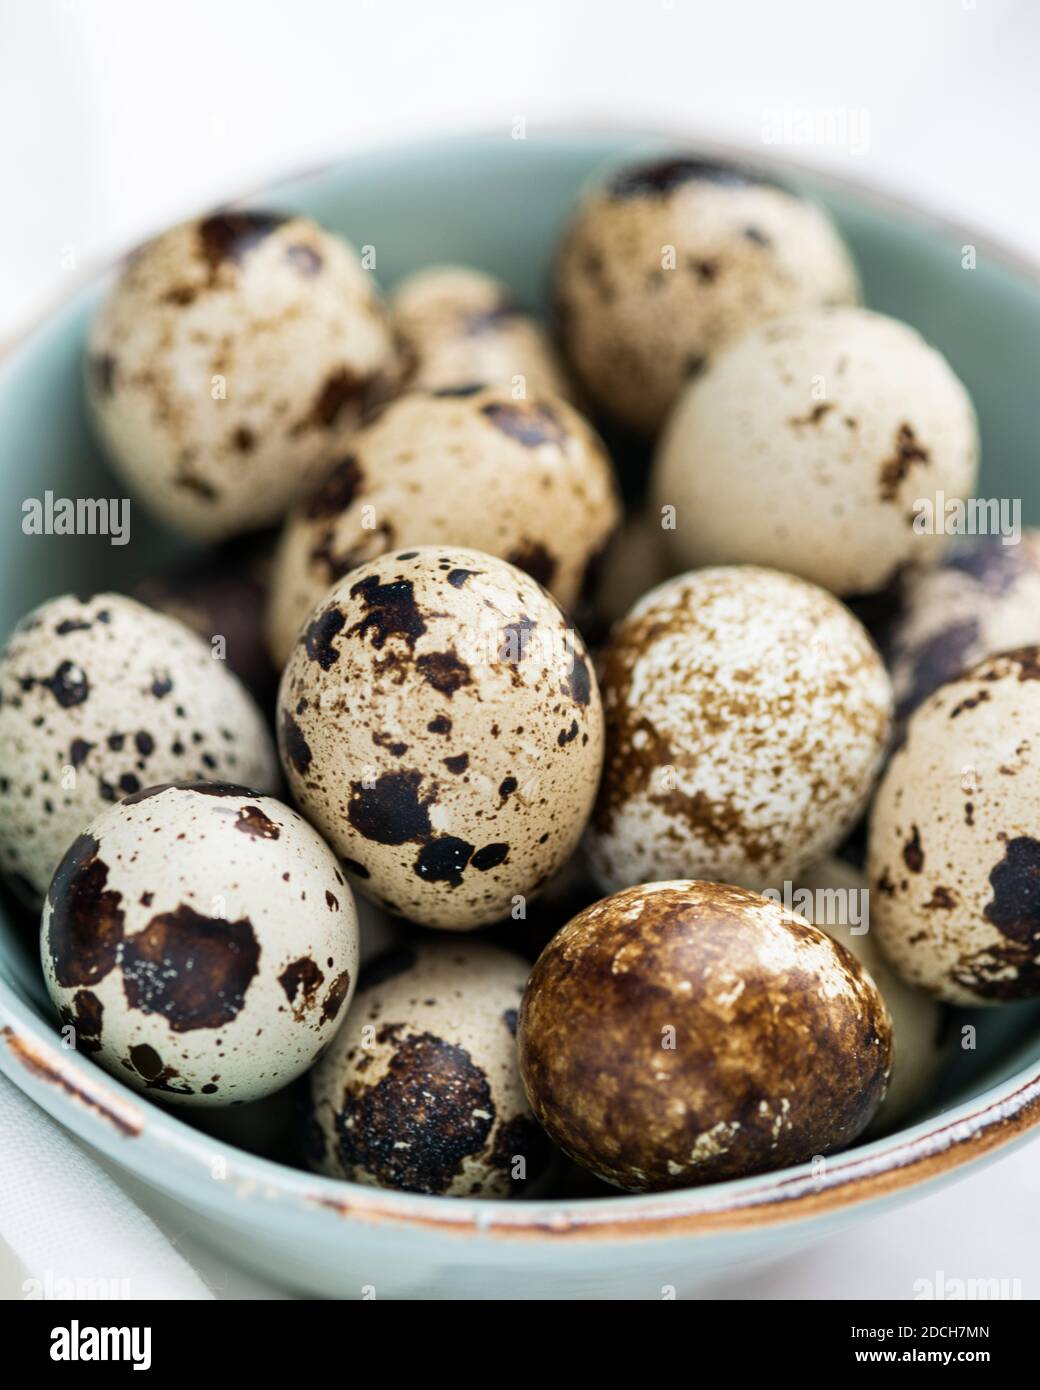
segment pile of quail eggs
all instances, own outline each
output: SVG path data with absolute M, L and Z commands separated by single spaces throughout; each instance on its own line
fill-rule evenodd
M 237 208 L 172 228 L 130 258 L 94 322 L 85 359 L 89 409 L 114 471 L 161 524 L 210 550 L 126 593 L 56 597 L 23 617 L 0 659 L 0 869 L 19 900 L 40 914 L 41 968 L 62 1025 L 92 1061 L 158 1102 L 210 1108 L 260 1101 L 295 1082 L 299 1162 L 338 1178 L 412 1192 L 491 1198 L 577 1190 L 657 1190 L 744 1176 L 821 1157 L 924 1111 L 946 1054 L 950 1005 L 998 1004 L 1040 994 L 1040 540 L 950 546 L 913 524 L 916 498 L 969 499 L 978 467 L 974 407 L 950 365 L 909 326 L 863 307 L 851 253 L 822 209 L 755 170 L 682 155 L 613 170 L 577 202 L 553 263 L 553 323 L 543 326 L 490 275 L 462 266 L 425 266 L 384 298 L 348 242 L 305 218 Z M 872 635 L 855 613 L 888 613 Z

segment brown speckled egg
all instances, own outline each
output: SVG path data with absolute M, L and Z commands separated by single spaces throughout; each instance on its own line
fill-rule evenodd
M 827 857 L 800 874 L 791 902 L 794 910 L 852 952 L 877 986 L 890 1014 L 893 1040 L 892 1073 L 886 1095 L 868 1129 L 868 1134 L 888 1130 L 912 1116 L 926 1099 L 946 1052 L 943 1008 L 932 998 L 902 981 L 888 963 L 879 946 L 876 931 L 871 929 L 870 896 L 867 877 L 840 859 Z
M 943 682 L 958 676 L 990 654 L 1040 641 L 1040 531 L 1024 532 L 1019 543 L 1005 545 L 998 536 L 979 537 L 957 544 L 936 568 L 907 576 L 902 587 L 898 615 L 886 640 L 898 714 L 904 718 Z
M 682 156 L 628 167 L 582 199 L 565 235 L 554 272 L 559 325 L 569 365 L 602 409 L 641 433 L 655 433 L 686 381 L 721 347 L 762 320 L 808 305 L 857 302 L 860 293 L 856 273 L 844 244 L 823 210 L 758 173 L 695 157 Z
M 908 564 L 923 566 L 939 559 L 948 537 L 916 522 L 915 504 L 942 492 L 949 501 L 971 495 L 977 468 L 976 421 L 970 397 L 943 357 L 906 324 L 860 308 L 815 308 L 759 326 L 719 356 L 680 398 L 663 434 L 655 461 L 652 489 L 656 506 L 674 508 L 675 528 L 666 533 L 677 562 L 690 567 L 707 564 L 752 563 L 786 569 L 841 595 L 857 595 L 882 589 Z
M 87 599 L 66 596 L 46 602 L 21 620 L 0 656 L 0 867 L 29 901 L 39 901 L 65 849 L 82 828 L 107 805 L 154 783 L 187 778 L 237 780 L 267 792 L 278 788 L 280 777 L 273 743 L 256 704 L 212 648 L 181 623 L 119 594 L 103 594 Z
M 437 389 L 464 386 L 477 382 L 499 382 L 518 389 L 525 396 L 535 396 L 546 392 L 567 398 L 569 387 L 564 370 L 543 328 L 516 304 L 508 287 L 493 276 L 464 266 L 442 265 L 419 270 L 397 284 L 389 303 L 407 388 Z
M 469 943 L 400 946 L 364 966 L 356 999 L 334 1044 L 310 1076 L 307 1143 L 309 1161 L 319 1171 L 372 1186 L 441 1195 L 498 1198 L 520 1195 L 544 1176 L 553 1148 L 532 1118 L 520 1080 L 515 1039 L 517 1014 L 528 969 L 526 963 L 504 950 Z
M 909 717 L 904 744 L 895 752 L 883 778 L 871 814 L 868 867 L 872 889 L 872 920 L 884 953 L 904 979 L 953 1004 L 993 1004 L 1040 995 L 1040 844 L 1037 809 L 1040 804 L 1040 648 L 1032 646 L 989 658 L 964 675 L 941 686 Z
M 518 1031 L 521 1074 L 535 1116 L 564 1152 L 608 1182 L 632 1191 L 683 1187 L 798 1164 L 851 1143 L 869 1122 L 884 1094 L 890 1067 L 891 1029 L 883 999 L 853 956 L 803 919 L 757 894 L 730 885 L 677 881 L 631 887 L 584 910 L 555 936 L 534 966 L 524 997 Z
M 127 1084 L 166 1100 L 187 1104 L 224 1105 L 256 1099 L 285 1085 L 314 1062 L 345 1018 L 357 976 L 358 938 L 352 895 L 329 848 L 300 816 L 275 799 L 221 782 L 182 782 L 146 788 L 105 811 L 78 836 L 62 859 L 48 891 L 41 924 L 41 953 L 47 988 L 78 1047 Z
M 275 522 L 341 453 L 366 403 L 379 395 L 394 365 L 391 335 L 372 281 L 349 244 L 302 217 L 238 210 L 175 226 L 131 257 L 91 328 L 87 389 L 94 417 L 115 466 L 150 509 L 168 525 L 194 538 L 217 539 Z
M 865 631 L 844 606 L 828 593 L 790 575 L 751 567 L 705 569 L 670 580 L 647 594 L 617 627 L 602 655 L 600 675 L 607 731 L 604 775 L 587 843 L 592 869 L 605 891 L 684 873 L 761 888 L 790 875 L 840 842 L 862 812 L 881 759 L 890 722 L 891 689 L 883 664 Z
M 565 862 L 580 837 L 595 795 L 602 759 L 602 713 L 597 685 L 580 638 L 541 586 L 514 567 L 479 551 L 427 546 L 393 553 L 353 571 L 324 598 L 299 636 L 283 676 L 279 698 L 278 744 L 297 804 L 340 854 L 359 889 L 396 913 L 429 925 L 459 930 L 484 925 L 511 913 Z
M 272 580 L 268 627 L 270 648 L 279 664 L 286 660 L 301 623 L 331 584 L 353 568 L 395 547 L 433 544 L 468 545 L 509 560 L 541 583 L 568 609 L 580 594 L 587 574 L 619 520 L 620 512 L 610 461 L 596 433 L 576 411 L 554 396 L 514 400 L 508 387 L 492 386 L 455 391 L 410 393 L 393 402 L 354 435 L 349 453 L 287 522 Z

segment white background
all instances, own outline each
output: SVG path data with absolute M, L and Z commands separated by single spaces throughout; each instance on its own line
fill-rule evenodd
M 1040 260 L 1040 109 L 1036 73 L 1040 50 L 1040 6 L 1025 0 L 762 0 L 535 0 L 526 4 L 425 0 L 0 0 L 0 342 L 61 297 L 93 264 L 188 211 L 355 148 L 452 130 L 502 129 L 522 115 L 529 138 L 560 124 L 661 125 L 756 148 L 772 113 L 823 112 L 856 132 L 853 143 L 798 143 L 793 155 L 911 197 Z M 1020 1279 L 1025 1298 L 1040 1296 L 1040 1253 L 1035 1235 L 1040 1204 L 1040 1152 L 1034 1146 L 972 1179 L 765 1273 L 727 1282 L 718 1294 L 757 1297 L 912 1296 L 915 1280 L 936 1277 Z M 211 1261 L 203 1270 L 224 1291 L 256 1291 Z M 0 1291 L 17 1293 L 17 1277 L 0 1250 Z

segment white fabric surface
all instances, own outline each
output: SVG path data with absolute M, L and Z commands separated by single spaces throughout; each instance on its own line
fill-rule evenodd
M 16 1260 L 0 1293 L 7 1297 L 110 1298 L 197 1300 L 213 1296 L 197 1272 L 178 1252 L 150 1218 L 84 1150 L 4 1076 L 0 1075 L 0 1234 Z M 22 1275 L 12 1289 L 12 1276 Z

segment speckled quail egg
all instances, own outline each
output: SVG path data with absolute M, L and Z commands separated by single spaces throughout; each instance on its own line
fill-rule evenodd
M 860 293 L 855 268 L 836 230 L 822 210 L 760 173 L 692 156 L 680 156 L 627 167 L 582 199 L 571 221 L 558 254 L 554 277 L 558 320 L 568 362 L 578 379 L 603 409 L 632 429 L 648 434 L 657 430 L 688 378 L 719 348 L 763 320 L 807 305 L 856 303 Z
M 608 1182 L 632 1191 L 682 1187 L 797 1164 L 849 1144 L 868 1124 L 884 1094 L 891 1058 L 891 1023 L 876 987 L 849 952 L 782 905 L 740 888 L 693 880 L 633 886 L 584 910 L 554 937 L 533 968 L 521 1006 L 518 1035 L 521 1075 L 536 1118 L 567 1154 Z
M 328 1174 L 369 1185 L 442 1195 L 498 1198 L 518 1195 L 537 1183 L 548 1168 L 553 1147 L 532 1118 L 520 1080 L 515 1041 L 516 1019 L 529 966 L 507 951 L 469 943 L 397 947 L 364 967 L 356 999 L 334 1044 L 309 1077 L 307 1149 L 312 1166 Z
M 108 804 L 157 782 L 197 777 L 242 781 L 265 792 L 275 790 L 280 782 L 275 748 L 256 704 L 209 645 L 177 621 L 116 593 L 85 599 L 66 596 L 46 602 L 21 620 L 0 656 L 0 868 L 29 902 L 39 901 L 65 849 L 80 830 Z
M 135 585 L 131 594 L 141 602 L 180 621 L 212 645 L 219 644 L 228 664 L 265 711 L 273 706 L 278 677 L 267 650 L 264 633 L 264 617 L 270 565 L 270 537 L 237 540 L 201 556 L 196 555 L 150 575 Z
M 972 492 L 977 466 L 976 424 L 971 399 L 942 356 L 906 325 L 862 308 L 811 309 L 759 326 L 718 357 L 678 401 L 659 445 L 651 488 L 658 507 L 674 507 L 675 527 L 666 533 L 678 562 L 685 566 L 744 562 L 781 567 L 845 596 L 882 589 L 904 566 L 937 561 L 947 539 L 936 526 L 929 530 L 929 510 L 914 508 L 919 500 L 966 498 Z
M 102 813 L 76 838 L 62 860 L 47 893 L 41 925 L 41 953 L 48 991 L 80 1047 L 127 1084 L 180 1103 L 222 1105 L 255 1099 L 280 1088 L 312 1064 L 345 1018 L 357 976 L 358 938 L 352 895 L 329 848 L 300 816 L 275 799 L 220 782 L 180 782 L 143 789 Z
M 913 1113 L 925 1099 L 944 1058 L 944 1015 L 941 1006 L 931 997 L 906 985 L 891 968 L 877 943 L 877 933 L 871 930 L 868 879 L 851 865 L 831 855 L 801 873 L 792 900 L 793 909 L 853 953 L 879 989 L 891 1018 L 893 1041 L 892 1071 L 888 1090 L 867 1132 L 890 1129 Z
M 92 327 L 88 361 L 88 394 L 98 429 L 117 469 L 151 510 L 168 525 L 195 538 L 217 539 L 275 522 L 341 452 L 363 409 L 396 369 L 389 326 L 372 282 L 349 244 L 304 218 L 254 211 L 228 211 L 172 228 L 131 256 Z
M 942 683 L 962 673 L 990 654 L 1040 641 L 1040 531 L 1028 531 L 1018 543 L 1005 545 L 998 536 L 979 537 L 956 545 L 934 569 L 907 575 L 901 588 L 898 613 L 886 640 L 898 714 L 905 717 Z
M 594 798 L 602 760 L 602 713 L 598 688 L 580 638 L 541 586 L 514 566 L 475 550 L 428 546 L 389 554 L 352 572 L 321 601 L 295 644 L 280 687 L 278 734 L 283 763 L 295 798 L 305 814 L 337 850 L 360 890 L 390 910 L 426 925 L 465 930 L 514 913 L 564 863 L 577 844 Z
M 509 560 L 541 582 L 561 604 L 571 607 L 621 515 L 610 461 L 596 433 L 576 411 L 554 396 L 514 400 L 505 386 L 431 392 L 410 393 L 393 402 L 354 435 L 349 454 L 336 465 L 309 500 L 288 520 L 276 561 L 269 610 L 269 645 L 277 661 L 284 663 L 302 621 L 333 582 L 362 563 L 401 545 L 442 544 L 471 546 Z
M 547 392 L 567 398 L 570 389 L 565 373 L 545 330 L 516 304 L 508 287 L 493 276 L 464 266 L 440 265 L 417 271 L 399 283 L 390 298 L 391 320 L 397 339 L 405 384 L 410 388 L 438 389 L 463 386 L 476 382 L 500 382 L 516 388 L 529 397 Z
M 593 871 L 606 891 L 650 880 L 672 879 L 683 872 L 759 888 L 785 878 L 838 844 L 863 810 L 884 750 L 891 714 L 891 688 L 881 660 L 864 629 L 833 595 L 792 576 L 748 566 L 707 569 L 675 578 L 648 593 L 616 628 L 601 657 L 600 675 L 607 732 L 604 776 L 586 844 Z
M 1040 840 L 1037 836 L 1037 808 L 1040 803 L 1040 647 L 1030 646 L 990 658 L 936 690 L 908 719 L 905 741 L 891 759 L 872 808 L 868 853 L 873 928 L 888 959 L 904 979 L 953 1004 L 993 1004 L 1040 995 Z

